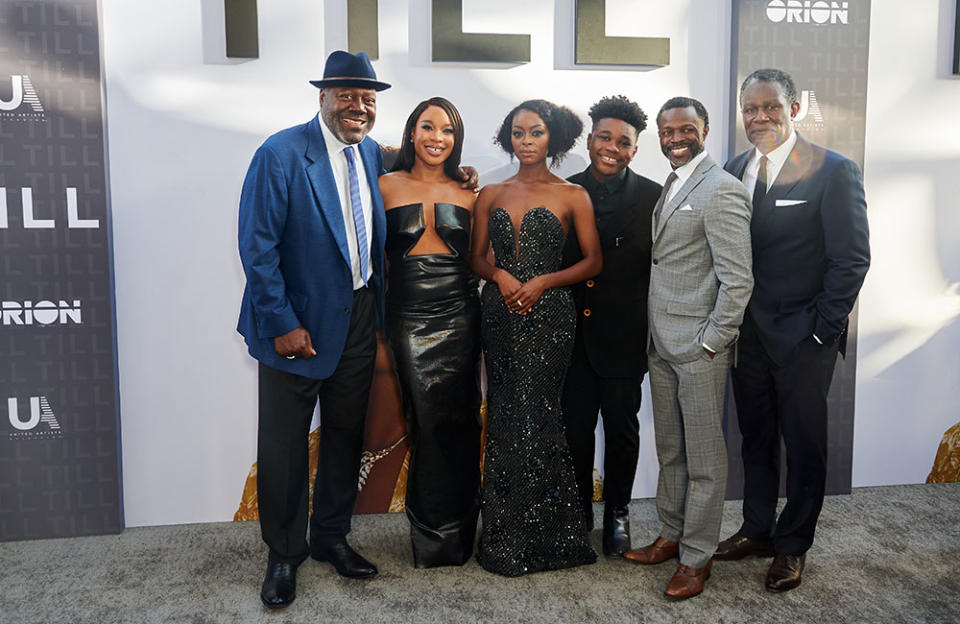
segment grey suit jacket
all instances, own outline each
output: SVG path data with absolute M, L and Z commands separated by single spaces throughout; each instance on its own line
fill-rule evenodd
M 649 341 L 663 359 L 676 363 L 690 362 L 702 356 L 704 342 L 717 351 L 728 349 L 735 341 L 753 286 L 750 228 L 751 201 L 742 183 L 717 165 L 710 157 L 706 156 L 672 199 L 663 206 L 659 220 L 653 230 L 652 261 L 648 303 Z

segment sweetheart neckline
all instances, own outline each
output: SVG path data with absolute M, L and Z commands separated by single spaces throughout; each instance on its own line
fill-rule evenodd
M 505 214 L 510 225 L 513 236 L 512 237 L 514 245 L 514 264 L 519 263 L 520 257 L 520 237 L 522 233 L 527 216 L 536 211 L 541 210 L 546 212 L 552 216 L 559 227 L 564 236 L 564 240 L 566 240 L 567 234 L 559 217 L 544 205 L 540 205 L 529 209 L 521 216 L 519 230 L 515 225 L 512 217 L 509 212 L 501 206 L 495 207 L 491 213 L 491 217 L 497 210 L 501 211 Z

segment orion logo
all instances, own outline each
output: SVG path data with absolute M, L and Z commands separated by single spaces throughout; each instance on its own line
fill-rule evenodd
M 45 120 L 44 110 L 36 91 L 28 75 L 10 75 L 11 93 L 9 100 L 2 97 L 3 91 L 0 91 L 0 119 L 31 120 Z
M 14 397 L 7 398 L 8 414 L 9 423 L 18 431 L 10 434 L 10 438 L 24 439 L 29 438 L 57 438 L 62 437 L 61 427 L 46 396 L 30 396 L 29 401 L 29 410 L 25 420 L 21 417 L 18 399 Z M 36 429 L 43 424 L 47 426 L 39 430 Z
M 81 300 L 73 300 L 71 304 L 61 299 L 57 305 L 50 301 L 44 300 L 39 302 L 26 301 L 22 302 L 14 301 L 0 301 L 0 316 L 3 326 L 16 325 L 51 325 L 82 324 Z
M 800 108 L 797 114 L 794 118 L 794 122 L 798 124 L 802 127 L 821 129 L 824 125 L 824 121 L 815 91 L 811 90 L 802 90 L 799 98 Z
M 848 2 L 829 2 L 821 0 L 814 1 L 808 0 L 771 0 L 766 6 L 766 15 L 769 20 L 776 23 L 785 21 L 789 23 L 822 24 L 848 24 Z

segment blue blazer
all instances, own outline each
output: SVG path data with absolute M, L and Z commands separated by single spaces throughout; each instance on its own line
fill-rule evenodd
M 840 340 L 840 352 L 844 353 L 847 322 L 870 264 L 869 236 L 865 197 L 860 171 L 854 162 L 837 153 L 812 144 L 798 135 L 794 147 L 760 206 L 754 210 L 751 227 L 755 287 L 747 309 L 767 354 L 778 364 L 785 363 L 799 342 L 815 333 L 825 344 Z M 728 161 L 724 168 L 739 179 L 743 177 L 752 149 Z
M 273 368 L 315 379 L 325 379 L 333 373 L 343 351 L 353 306 L 353 284 L 344 221 L 335 180 L 317 117 L 306 123 L 278 132 L 267 139 L 254 155 L 243 185 L 239 209 L 239 251 L 247 281 L 243 295 L 237 331 L 244 336 L 251 356 Z M 377 326 L 383 327 L 384 303 L 384 264 L 385 216 L 377 179 L 383 170 L 379 144 L 367 137 L 358 145 L 372 199 L 371 279 L 368 287 L 375 293 Z M 302 325 L 310 334 L 316 357 L 289 360 L 275 352 L 273 339 Z

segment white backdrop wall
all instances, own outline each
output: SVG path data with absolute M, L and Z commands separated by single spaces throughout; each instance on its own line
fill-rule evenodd
M 253 152 L 267 135 L 315 115 L 317 92 L 306 80 L 320 77 L 326 52 L 345 46 L 345 0 L 276 0 L 259 2 L 260 58 L 248 62 L 223 57 L 223 0 L 102 0 L 116 281 L 125 504 L 128 526 L 228 520 L 233 515 L 256 448 L 256 369 L 234 327 L 244 280 L 236 251 L 236 209 L 241 181 Z M 956 291 L 960 235 L 950 198 L 960 195 L 960 124 L 956 119 L 960 81 L 945 77 L 952 0 L 922 0 L 911 4 L 909 22 L 900 3 L 873 2 L 868 102 L 866 179 L 875 261 L 863 293 L 854 484 L 917 482 L 925 478 L 942 431 L 958 419 L 960 403 L 957 393 L 960 296 Z M 604 95 L 622 93 L 638 101 L 651 117 L 670 95 L 692 95 L 704 102 L 714 122 L 706 147 L 717 160 L 725 158 L 730 15 L 728 3 L 715 0 L 607 0 L 607 35 L 671 37 L 671 65 L 652 71 L 568 70 L 573 42 L 573 0 L 464 0 L 464 31 L 531 34 L 531 63 L 513 66 L 430 63 L 430 0 L 380 2 L 380 60 L 374 63 L 379 76 L 396 86 L 380 94 L 374 139 L 396 144 L 407 114 L 418 101 L 433 95 L 447 96 L 460 107 L 467 129 L 463 161 L 479 167 L 483 183 L 505 178 L 513 166 L 489 141 L 508 109 L 525 98 L 540 97 L 567 104 L 585 118 L 589 105 Z M 656 464 L 647 388 L 641 415 L 641 459 L 634 496 L 654 495 Z M 659 181 L 669 172 L 651 129 L 642 134 L 633 169 Z M 581 143 L 560 171 L 566 175 L 586 165 L 586 153 Z
M 865 182 L 871 229 L 872 265 L 860 297 L 860 334 L 854 439 L 853 486 L 863 486 L 923 482 L 929 473 L 943 432 L 960 420 L 960 213 L 957 199 L 960 194 L 960 77 L 951 75 L 956 0 L 923 0 L 899 7 L 894 1 L 874 0 L 872 9 L 866 133 Z

